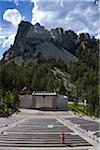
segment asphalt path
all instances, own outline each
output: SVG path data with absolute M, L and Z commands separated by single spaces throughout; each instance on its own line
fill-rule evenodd
M 24 110 L 24 111 L 21 112 L 17 114 L 15 114 L 7 120 L 5 125 L 2 124 L 0 130 L 0 150 L 22 150 L 20 149 L 27 150 L 25 149 L 30 150 L 30 149 L 37 150 L 60 150 L 58 149 L 65 150 L 65 149 L 72 150 L 97 150 L 96 146 L 96 142 L 91 139 L 88 136 L 88 138 L 75 128 L 66 122 L 66 118 L 65 117 L 69 118 L 71 117 L 75 117 L 72 113 L 68 111 L 66 112 L 41 112 Z M 64 142 L 62 145 L 61 139 L 62 141 L 61 134 L 64 133 Z M 2 120 L 4 121 L 4 117 Z M 9 121 L 10 118 L 10 123 Z

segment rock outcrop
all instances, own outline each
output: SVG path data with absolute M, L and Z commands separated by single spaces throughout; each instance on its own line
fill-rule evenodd
M 37 23 L 34 25 L 30 24 L 32 23 L 22 21 L 19 25 L 19 26 L 15 39 L 14 43 L 9 50 L 4 53 L 3 57 L 3 61 L 9 62 L 13 61 L 17 64 L 19 65 L 25 63 L 23 64 L 31 63 L 35 63 L 39 60 L 37 59 L 45 60 L 43 59 L 47 60 L 49 58 L 59 59 L 63 60 L 66 64 L 70 64 L 68 63 L 73 62 L 79 61 L 78 60 L 74 54 L 77 47 L 77 45 L 82 47 L 83 49 L 85 46 L 85 44 L 81 42 L 85 41 L 85 42 L 89 40 L 89 38 L 90 38 L 88 34 L 81 34 L 78 36 L 77 34 L 70 30 L 66 31 L 63 30 L 65 29 L 59 28 L 53 29 L 49 31 L 42 26 L 38 23 Z

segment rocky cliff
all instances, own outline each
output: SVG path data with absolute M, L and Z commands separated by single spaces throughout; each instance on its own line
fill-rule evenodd
M 49 58 L 60 59 L 64 61 L 67 64 L 71 62 L 75 62 L 79 60 L 75 57 L 75 52 L 77 48 L 79 48 L 83 49 L 87 46 L 88 40 L 89 42 L 90 37 L 88 33 L 83 33 L 78 36 L 77 34 L 70 30 L 66 31 L 63 30 L 65 29 L 60 28 L 52 29 L 49 31 L 42 26 L 38 23 L 37 23 L 34 25 L 33 25 L 28 22 L 26 22 L 22 21 L 19 25 L 17 33 L 15 39 L 14 43 L 9 50 L 4 53 L 3 57 L 3 61 L 9 62 L 14 61 L 15 63 L 20 65 L 21 64 L 26 63 L 24 64 L 30 63 L 34 63 L 38 61 L 38 59 L 45 60 L 46 60 Z

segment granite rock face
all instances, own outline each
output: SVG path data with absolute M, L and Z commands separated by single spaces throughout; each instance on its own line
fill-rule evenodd
M 49 58 L 61 59 L 67 64 L 71 63 L 69 62 L 75 62 L 79 60 L 73 55 L 75 50 L 76 50 L 77 46 L 81 46 L 83 49 L 85 46 L 85 45 L 83 41 L 88 41 L 90 37 L 89 36 L 87 33 L 80 34 L 79 37 L 77 34 L 70 30 L 66 31 L 63 30 L 65 29 L 59 28 L 53 29 L 49 31 L 42 26 L 38 23 L 37 23 L 34 25 L 30 24 L 32 23 L 22 21 L 19 25 L 19 27 L 16 35 L 15 38 L 14 44 L 4 53 L 3 57 L 3 61 L 9 62 L 13 61 L 17 64 L 19 65 L 24 63 L 25 64 L 31 63 L 35 63 L 40 59 L 44 60 L 43 59 L 47 60 Z

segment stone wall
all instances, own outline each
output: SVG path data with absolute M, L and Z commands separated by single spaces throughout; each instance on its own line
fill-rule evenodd
M 32 95 L 21 95 L 19 99 L 20 99 L 20 107 L 25 108 L 32 108 Z
M 51 108 L 61 110 L 66 110 L 68 101 L 68 97 L 65 98 L 64 96 L 56 96 L 58 97 L 52 96 L 48 96 L 42 97 L 44 96 L 38 96 L 32 97 L 32 95 L 24 95 L 20 96 L 20 107 L 23 108 Z

